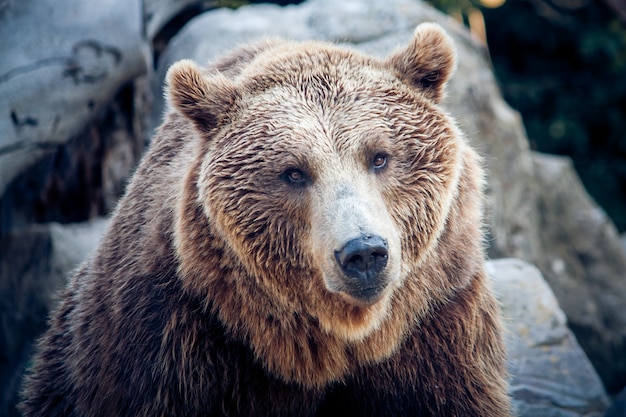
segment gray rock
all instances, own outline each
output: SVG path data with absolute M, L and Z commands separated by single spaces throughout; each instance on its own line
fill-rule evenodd
M 147 46 L 142 37 L 141 0 L 106 0 L 97 2 L 97 14 L 92 3 L 79 0 L 23 0 L 4 3 L 0 17 L 0 86 L 0 196 L 11 181 L 60 144 L 65 143 L 82 131 L 111 100 L 122 86 L 147 70 Z
M 569 158 L 532 153 L 537 184 L 542 247 L 547 249 L 538 264 L 567 315 L 570 326 L 575 332 L 581 345 L 587 353 L 609 388 L 615 389 L 626 383 L 626 275 L 626 253 L 623 249 L 616 228 L 605 213 L 589 197 L 578 177 Z
M 99 218 L 89 222 L 65 225 L 54 223 L 47 225 L 50 234 L 52 246 L 50 277 L 52 281 L 61 281 L 65 282 L 70 272 L 86 259 L 95 249 L 108 226 L 108 219 L 103 218 Z
M 35 225 L 18 233 L 10 234 L 0 241 L 0 335 L 0 412 L 2 416 L 17 415 L 14 406 L 23 368 L 27 364 L 33 339 L 45 329 L 47 313 L 55 306 L 55 293 L 64 287 L 69 271 L 83 261 L 96 246 L 108 223 L 104 220 L 98 220 L 90 223 L 71 225 L 50 224 L 46 225 Z
M 67 143 L 54 147 L 50 154 L 44 156 L 24 173 L 15 178 L 0 197 L 0 238 L 10 231 L 27 227 L 34 223 L 47 223 L 51 222 L 74 223 L 110 213 L 123 192 L 127 178 L 141 156 L 147 137 L 146 126 L 147 104 L 150 94 L 147 78 L 142 76 L 125 85 L 103 111 L 74 138 Z
M 571 332 L 567 327 L 566 318 L 550 288 L 537 268 L 520 260 L 512 259 L 502 259 L 489 262 L 488 267 L 497 297 L 501 303 L 507 328 L 506 341 L 512 378 L 510 391 L 520 417 L 601 417 L 610 403 L 599 377 Z
M 203 0 L 143 0 L 143 9 L 144 23 L 147 36 L 151 39 L 174 17 L 190 6 L 202 4 Z

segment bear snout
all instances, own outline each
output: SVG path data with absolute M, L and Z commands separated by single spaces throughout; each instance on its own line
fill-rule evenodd
M 363 235 L 357 238 L 349 240 L 341 249 L 335 251 L 335 258 L 343 273 L 344 292 L 351 297 L 367 304 L 377 302 L 389 281 L 385 270 L 388 260 L 388 242 L 378 235 Z

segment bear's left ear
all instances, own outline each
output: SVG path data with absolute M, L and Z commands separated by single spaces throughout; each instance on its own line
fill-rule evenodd
M 234 107 L 240 98 L 240 92 L 232 82 L 220 73 L 205 75 L 195 62 L 188 60 L 181 60 L 172 65 L 169 69 L 166 76 L 166 95 L 173 108 L 186 117 L 202 132 L 210 132 L 221 124 L 225 120 L 226 116 Z
M 439 25 L 432 23 L 424 23 L 417 26 L 412 40 L 409 45 L 395 52 L 388 58 L 387 62 L 400 78 L 412 86 L 424 92 L 427 97 L 437 103 L 443 98 L 445 85 L 456 68 L 456 51 L 452 40 Z

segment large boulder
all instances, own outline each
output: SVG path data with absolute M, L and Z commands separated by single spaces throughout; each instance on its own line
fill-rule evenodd
M 501 303 L 506 326 L 506 344 L 511 375 L 510 392 L 519 417 L 602 417 L 610 403 L 601 380 L 566 324 L 566 318 L 550 288 L 536 267 L 517 259 L 502 259 L 489 262 L 487 268 L 491 275 L 496 295 Z
M 78 0 L 22 0 L 5 2 L 0 10 L 0 155 L 0 196 L 14 179 L 44 157 L 79 134 L 112 100 L 120 88 L 147 70 L 147 44 L 143 38 L 141 0 L 102 0 L 95 3 Z
M 614 390 L 626 384 L 626 253 L 623 249 L 616 228 L 605 213 L 591 200 L 575 172 L 572 162 L 569 158 L 533 153 L 532 157 L 535 173 L 541 234 L 541 242 L 545 252 L 538 264 L 560 302 L 568 317 L 569 323 L 600 374 L 604 376 L 608 387 Z
M 0 197 L 0 238 L 10 232 L 16 232 L 34 223 L 60 222 L 73 223 L 87 220 L 110 212 L 123 192 L 127 178 L 141 156 L 146 140 L 145 102 L 149 100 L 149 91 L 147 79 L 142 77 L 124 86 L 104 110 L 77 135 L 66 143 L 57 146 L 12 181 Z
M 204 2 L 201 0 L 143 0 L 143 14 L 145 31 L 149 39 L 154 39 L 157 34 L 171 21 L 184 12 L 188 8 L 200 7 Z
M 572 206 L 563 211 L 557 204 L 557 199 L 546 196 L 552 192 L 568 192 L 567 188 L 557 191 L 557 184 L 546 181 L 530 149 L 520 116 L 503 101 L 493 74 L 486 47 L 472 37 L 464 27 L 421 2 L 413 0 L 310 0 L 300 5 L 282 8 L 270 5 L 247 6 L 236 10 L 221 9 L 205 13 L 190 21 L 172 40 L 162 57 L 153 83 L 155 102 L 152 114 L 152 128 L 159 124 L 163 115 L 162 85 L 166 69 L 176 60 L 190 58 L 204 64 L 240 43 L 258 39 L 266 35 L 302 39 L 314 38 L 341 42 L 375 55 L 384 55 L 409 38 L 416 25 L 425 21 L 434 21 L 444 26 L 453 37 L 458 48 L 459 67 L 449 86 L 445 106 L 455 117 L 474 145 L 484 156 L 488 171 L 488 215 L 489 253 L 492 258 L 517 257 L 539 265 L 547 280 L 556 286 L 556 293 L 569 319 L 569 323 L 609 387 L 615 390 L 626 383 L 626 351 L 623 347 L 626 340 L 626 311 L 617 301 L 626 290 L 626 264 L 615 260 L 616 234 L 597 230 L 597 235 L 585 245 L 573 244 L 572 233 L 578 233 L 582 241 L 591 227 L 612 227 L 595 220 L 601 212 L 583 191 L 569 201 Z M 587 292 L 588 302 L 561 290 L 563 280 L 568 280 L 570 288 L 585 283 L 581 288 L 597 288 L 592 292 Z M 563 273 L 555 274 L 553 268 L 576 259 Z M 561 223 L 571 225 L 569 235 L 560 235 Z M 613 294 L 600 295 L 602 288 L 609 288 Z M 556 214 L 551 221 L 546 221 L 547 212 Z M 606 331 L 614 332 L 609 338 Z M 579 209 L 574 204 L 585 205 Z

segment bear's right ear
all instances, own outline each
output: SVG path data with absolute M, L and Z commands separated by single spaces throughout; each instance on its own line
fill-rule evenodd
M 232 82 L 220 73 L 213 75 L 205 75 L 195 62 L 188 60 L 182 60 L 173 64 L 169 69 L 166 76 L 166 95 L 172 107 L 189 119 L 202 132 L 208 132 L 214 129 L 222 123 L 226 115 L 234 106 L 240 97 L 240 93 Z
M 432 23 L 422 23 L 415 29 L 413 38 L 407 46 L 395 52 L 388 58 L 387 62 L 400 78 L 415 88 L 421 91 L 434 102 L 439 102 L 443 98 L 445 85 L 456 68 L 456 50 L 452 40 L 439 25 Z

